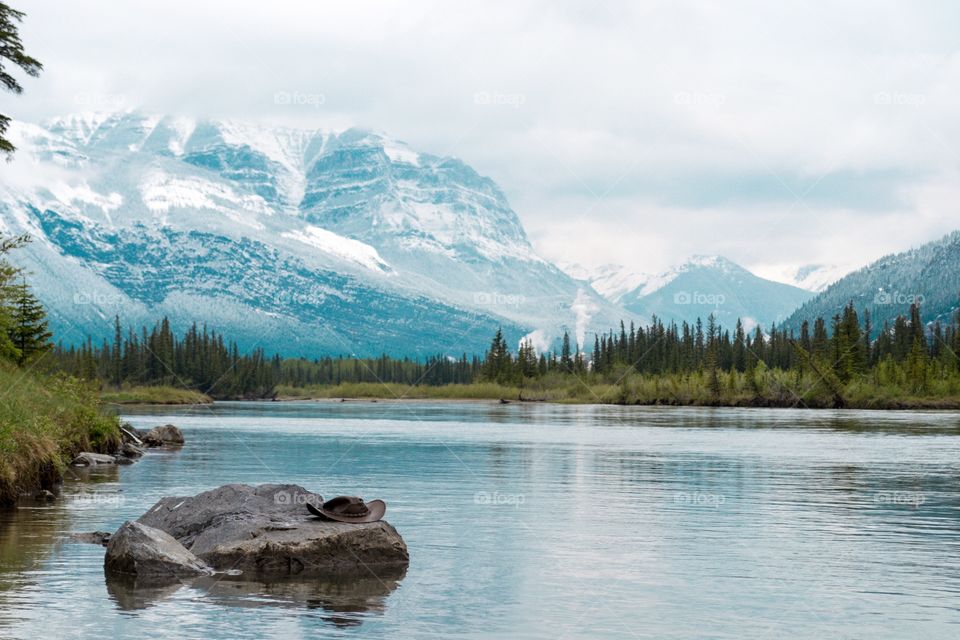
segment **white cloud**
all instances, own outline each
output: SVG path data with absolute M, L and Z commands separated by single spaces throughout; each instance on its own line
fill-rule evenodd
M 637 270 L 655 271 L 692 253 L 717 254 L 769 269 L 812 262 L 863 262 L 956 228 L 960 206 L 950 168 L 958 164 L 960 60 L 955 41 L 960 5 L 859 1 L 836 6 L 805 3 L 605 2 L 589 4 L 534 1 L 452 4 L 440 1 L 357 3 L 169 2 L 165 3 L 23 2 L 25 45 L 47 67 L 39 80 L 25 80 L 26 93 L 3 106 L 13 116 L 30 120 L 93 107 L 140 107 L 149 111 L 331 128 L 360 125 L 387 131 L 419 150 L 460 157 L 501 184 L 543 255 L 593 265 L 619 260 Z M 274 97 L 283 92 L 309 98 L 280 105 Z

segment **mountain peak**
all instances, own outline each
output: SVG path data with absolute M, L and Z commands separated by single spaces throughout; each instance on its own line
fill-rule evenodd
M 179 323 L 203 318 L 245 341 L 269 334 L 277 351 L 307 354 L 311 348 L 336 353 L 348 344 L 369 354 L 399 349 L 412 353 L 483 351 L 496 325 L 518 338 L 536 331 L 547 343 L 569 330 L 579 335 L 616 325 L 625 312 L 536 255 L 519 219 L 496 184 L 457 159 L 424 153 L 384 133 L 358 128 L 339 131 L 277 127 L 242 121 L 185 118 L 129 112 L 70 114 L 47 122 L 45 126 L 16 124 L 18 151 L 9 178 L 0 185 L 0 224 L 8 233 L 28 233 L 38 239 L 18 255 L 42 283 L 52 315 L 67 342 L 110 331 L 108 319 L 119 313 L 131 324 L 146 324 L 166 314 Z

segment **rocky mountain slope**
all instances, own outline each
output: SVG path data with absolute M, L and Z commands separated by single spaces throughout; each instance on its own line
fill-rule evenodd
M 565 329 L 584 341 L 586 333 L 616 325 L 624 311 L 537 255 L 499 187 L 457 159 L 421 153 L 383 134 L 353 128 L 342 132 L 291 129 L 232 122 L 197 120 L 129 113 L 71 115 L 38 125 L 20 125 L 12 132 L 19 151 L 0 185 L 0 233 L 28 233 L 35 239 L 19 259 L 31 272 L 39 295 L 49 308 L 58 337 L 68 343 L 111 336 L 113 315 L 134 326 L 168 315 L 178 327 L 197 319 L 238 338 L 242 348 L 260 346 L 289 355 L 336 353 L 416 355 L 483 351 L 499 325 L 513 341 L 530 334 L 541 349 L 554 345 Z
M 572 269 L 572 274 L 588 281 L 611 301 L 623 306 L 628 312 L 645 317 L 657 316 L 665 321 L 694 322 L 699 318 L 704 321 L 712 313 L 722 325 L 731 327 L 740 317 L 748 328 L 760 323 L 764 328 L 773 322 L 780 323 L 814 294 L 797 287 L 761 278 L 727 259 L 719 256 L 695 256 L 683 264 L 657 275 L 638 273 L 611 265 L 592 272 L 579 268 Z
M 920 303 L 922 317 L 927 323 L 938 319 L 949 322 L 957 311 L 960 294 L 960 231 L 949 234 L 941 239 L 901 253 L 887 256 L 842 278 L 797 310 L 788 321 L 788 326 L 799 327 L 803 320 L 811 321 L 817 317 L 828 319 L 840 312 L 845 305 L 852 301 L 858 313 L 869 310 L 874 327 L 880 328 L 884 321 L 891 321 L 899 315 L 909 316 L 910 305 L 916 302 Z

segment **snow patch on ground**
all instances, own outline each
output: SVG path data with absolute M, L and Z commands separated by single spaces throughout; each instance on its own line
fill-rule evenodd
M 304 229 L 280 234 L 284 237 L 293 239 L 318 249 L 324 252 L 360 265 L 371 270 L 387 273 L 393 272 L 390 265 L 382 259 L 375 248 L 357 240 L 351 239 L 318 227 L 310 225 Z

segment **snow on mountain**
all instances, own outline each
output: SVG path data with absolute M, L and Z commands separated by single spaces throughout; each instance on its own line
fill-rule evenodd
M 359 241 L 344 237 L 321 228 L 308 225 L 304 230 L 280 233 L 282 237 L 289 238 L 305 243 L 330 254 L 361 265 L 369 269 L 391 272 L 389 265 L 381 259 L 375 248 Z
M 655 278 L 650 274 L 632 271 L 619 264 L 606 264 L 594 269 L 588 268 L 575 263 L 567 263 L 559 265 L 561 269 L 574 278 L 588 282 L 599 294 L 612 302 L 617 303 L 622 295 L 644 285 Z
M 801 307 L 788 320 L 787 325 L 797 329 L 805 319 L 811 322 L 820 316 L 828 321 L 852 301 L 858 313 L 869 311 L 873 326 L 878 329 L 885 322 L 892 322 L 898 315 L 909 316 L 910 306 L 919 302 L 923 320 L 929 322 L 939 320 L 945 323 L 952 321 L 960 303 L 960 231 L 956 231 L 940 239 L 901 253 L 886 256 L 839 279 Z
M 19 149 L 0 186 L 0 227 L 8 233 L 28 232 L 36 239 L 16 257 L 28 268 L 61 338 L 68 342 L 108 336 L 114 314 L 131 324 L 150 323 L 165 314 L 180 326 L 198 319 L 236 336 L 245 348 L 257 345 L 289 354 L 347 353 L 452 354 L 483 351 L 499 325 L 510 340 L 534 334 L 541 345 L 554 344 L 565 330 L 580 337 L 618 325 L 625 311 L 536 255 L 517 216 L 497 186 L 459 160 L 420 152 L 383 134 L 364 130 L 306 130 L 125 112 L 63 116 L 40 125 L 17 124 L 12 131 Z
M 704 320 L 711 314 L 728 326 L 739 318 L 748 326 L 781 322 L 814 294 L 799 288 L 763 279 L 725 258 L 717 256 L 695 255 L 682 264 L 656 275 L 640 274 L 610 265 L 592 272 L 586 270 L 576 271 L 592 284 L 596 290 L 637 315 L 648 317 L 654 315 L 666 321 L 695 322 L 697 318 Z
M 851 265 L 829 264 L 821 264 L 817 263 L 804 265 L 799 267 L 778 267 L 764 273 L 772 280 L 784 283 L 817 293 L 821 292 L 847 274 L 855 270 L 855 266 Z

